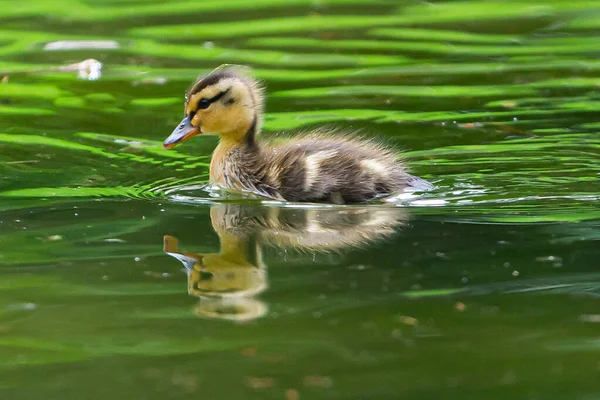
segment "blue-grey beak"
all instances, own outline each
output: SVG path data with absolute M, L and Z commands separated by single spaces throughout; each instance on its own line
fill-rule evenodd
M 168 138 L 164 141 L 163 146 L 164 149 L 169 149 L 182 142 L 196 135 L 200 134 L 200 128 L 192 126 L 190 119 L 186 116 Z

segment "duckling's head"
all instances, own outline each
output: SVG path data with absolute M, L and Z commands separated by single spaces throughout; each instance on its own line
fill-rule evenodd
M 257 81 L 240 69 L 230 66 L 221 66 L 206 76 L 198 79 L 188 91 L 185 97 L 185 117 L 174 131 L 163 143 L 163 148 L 168 149 L 194 136 L 201 134 L 215 134 L 226 140 L 241 144 L 245 142 L 252 143 L 262 124 L 263 101 L 263 91 Z

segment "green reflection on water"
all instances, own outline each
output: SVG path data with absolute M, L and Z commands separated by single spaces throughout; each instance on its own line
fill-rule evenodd
M 598 21 L 597 1 L 437 1 L 428 3 L 348 0 L 172 1 L 27 1 L 18 4 L 5 0 L 0 17 L 0 389 L 0 398 L 157 398 L 388 398 L 593 398 L 598 396 L 598 258 L 600 188 Z M 215 138 L 198 138 L 177 150 L 163 151 L 160 143 L 181 118 L 184 91 L 196 77 L 222 63 L 247 63 L 266 81 L 268 96 L 265 137 L 328 124 L 372 134 L 402 150 L 411 171 L 436 183 L 436 188 L 390 209 L 403 217 L 388 216 L 379 205 L 361 208 L 305 208 L 231 196 L 206 187 L 209 158 Z M 100 80 L 79 79 L 75 70 L 58 69 L 91 58 L 104 63 Z M 102 47 L 50 50 L 60 40 Z M 178 239 L 180 246 L 165 249 L 185 264 L 164 253 L 165 237 Z

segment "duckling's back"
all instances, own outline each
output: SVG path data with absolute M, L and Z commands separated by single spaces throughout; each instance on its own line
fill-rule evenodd
M 401 162 L 393 151 L 372 141 L 346 137 L 322 137 L 316 134 L 306 136 L 281 145 L 266 149 L 263 153 L 269 166 L 266 175 L 272 178 L 271 185 L 276 188 L 283 198 L 289 201 L 327 202 L 338 203 L 358 203 L 386 196 L 402 190 L 406 185 L 408 177 Z

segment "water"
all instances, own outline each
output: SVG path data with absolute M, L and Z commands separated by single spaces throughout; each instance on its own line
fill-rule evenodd
M 0 2 L 0 113 L 0 398 L 18 399 L 143 398 L 347 399 L 454 398 L 592 399 L 600 396 L 599 271 L 600 210 L 599 61 L 600 9 L 595 1 L 502 1 L 368 2 L 348 0 L 310 1 L 87 1 L 65 0 L 53 3 L 33 0 L 19 3 Z M 197 138 L 166 152 L 160 143 L 181 119 L 184 91 L 198 74 L 224 63 L 250 64 L 268 86 L 266 134 L 328 124 L 362 130 L 403 149 L 412 172 L 437 184 L 433 191 L 404 199 L 403 206 L 316 207 L 234 198 L 206 187 L 209 156 L 216 143 L 213 138 Z

